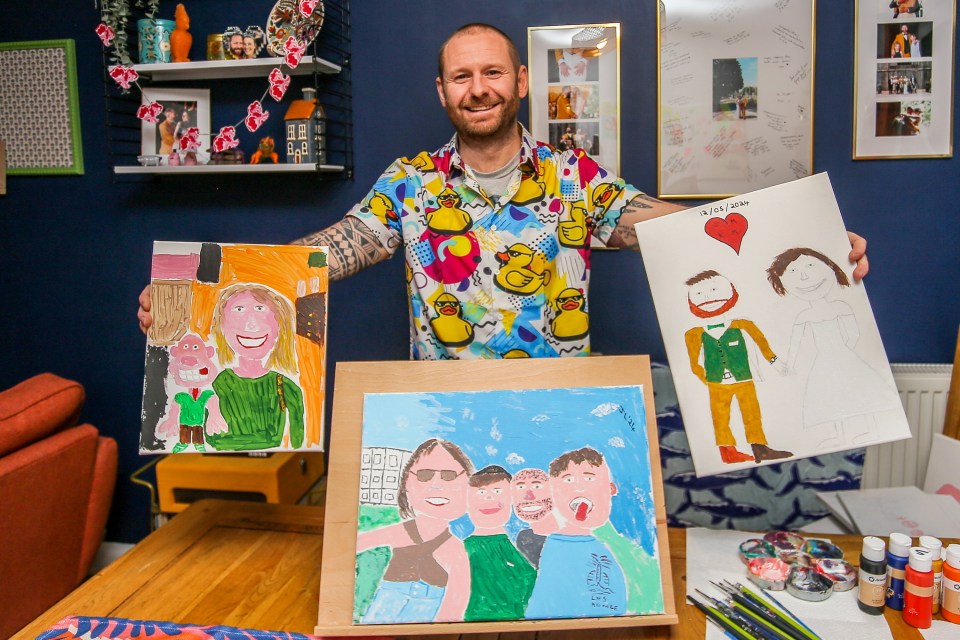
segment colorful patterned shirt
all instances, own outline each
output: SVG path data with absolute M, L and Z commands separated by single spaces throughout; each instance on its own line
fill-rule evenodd
M 405 257 L 411 321 L 411 358 L 434 359 L 574 356 L 589 355 L 589 311 L 587 303 L 590 269 L 590 236 L 607 243 L 627 202 L 640 193 L 577 149 L 561 151 L 545 143 L 535 141 L 523 126 L 519 166 L 505 194 L 492 203 L 457 151 L 457 137 L 435 152 L 398 159 L 384 172 L 367 196 L 348 213 L 368 226 L 391 255 L 403 244 Z

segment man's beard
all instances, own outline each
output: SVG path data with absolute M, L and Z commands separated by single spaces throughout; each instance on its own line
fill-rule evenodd
M 516 122 L 519 108 L 519 97 L 514 93 L 501 99 L 503 100 L 499 105 L 499 115 L 496 120 L 476 123 L 465 117 L 463 111 L 467 107 L 459 105 L 448 107 L 447 113 L 459 136 L 463 138 L 482 139 L 495 138 L 507 132 L 512 132 Z M 467 103 L 468 106 L 482 106 L 474 104 Z
M 711 318 L 722 315 L 734 307 L 738 301 L 739 295 L 735 287 L 731 284 L 732 295 L 726 302 L 717 309 L 712 311 L 708 311 L 701 308 L 695 304 L 688 298 L 689 307 L 692 314 L 700 318 Z

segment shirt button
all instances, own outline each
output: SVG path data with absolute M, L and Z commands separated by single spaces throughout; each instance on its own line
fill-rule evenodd
M 498 313 L 497 315 L 497 319 L 498 321 L 502 321 L 504 316 L 503 315 L 502 313 Z
M 490 226 L 490 230 L 493 231 L 495 231 L 497 229 L 497 225 L 495 224 L 494 224 Z

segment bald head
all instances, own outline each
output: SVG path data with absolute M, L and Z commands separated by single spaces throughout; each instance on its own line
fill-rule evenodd
M 444 73 L 444 57 L 447 46 L 452 40 L 461 35 L 474 34 L 486 32 L 495 34 L 502 38 L 506 44 L 513 65 L 514 71 L 518 70 L 521 65 L 519 54 L 515 45 L 511 39 L 501 30 L 491 25 L 484 23 L 470 23 L 460 27 L 444 41 L 439 50 L 438 59 L 438 76 L 442 78 Z

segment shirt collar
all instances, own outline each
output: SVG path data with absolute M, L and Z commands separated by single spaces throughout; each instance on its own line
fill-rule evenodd
M 537 143 L 531 134 L 519 121 L 517 125 L 520 129 L 521 134 L 520 165 L 528 164 L 536 171 L 538 167 L 538 160 L 536 151 L 537 147 Z M 464 164 L 458 150 L 458 137 L 455 132 L 451 139 L 445 146 L 441 148 L 439 155 L 449 155 L 450 159 L 449 167 L 450 173 L 450 177 L 464 174 Z

